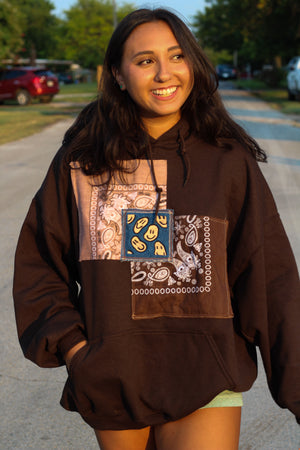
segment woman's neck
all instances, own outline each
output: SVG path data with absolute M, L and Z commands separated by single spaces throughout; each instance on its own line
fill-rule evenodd
M 174 126 L 180 120 L 181 116 L 180 112 L 179 114 L 175 115 L 168 116 L 152 117 L 154 118 L 148 117 L 143 117 L 142 120 L 144 125 L 147 132 L 152 138 L 157 139 L 166 132 Z

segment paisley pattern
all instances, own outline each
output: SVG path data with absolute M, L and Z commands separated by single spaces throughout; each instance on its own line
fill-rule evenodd
M 157 197 L 148 161 L 134 162 L 134 170 L 129 169 L 124 180 L 115 179 L 107 186 L 102 179 L 96 180 L 86 176 L 75 166 L 71 173 L 73 187 L 79 214 L 79 233 L 80 261 L 89 260 L 115 260 L 130 259 L 131 279 L 132 319 L 138 319 L 160 317 L 233 317 L 227 278 L 226 251 L 227 221 L 206 216 L 194 215 L 183 215 L 174 217 L 173 237 L 170 232 L 165 240 L 159 239 L 165 229 L 170 225 L 163 210 L 167 211 L 167 163 L 163 160 L 154 160 L 155 170 L 158 183 L 162 190 L 157 219 L 152 219 Z M 131 234 L 129 244 L 122 247 L 122 238 L 129 229 Z M 122 214 L 126 217 L 125 225 L 122 221 Z M 150 247 L 152 254 L 146 254 Z M 132 252 L 132 259 L 128 250 Z
M 108 175 L 104 174 L 96 179 L 84 175 L 76 163 L 72 163 L 71 177 L 79 214 L 80 236 L 80 261 L 87 260 L 108 259 L 121 260 L 122 230 L 122 210 L 134 209 L 143 210 L 154 210 L 157 196 L 153 182 L 150 167 L 148 161 L 142 160 L 137 163 L 136 161 L 127 161 L 128 172 L 124 176 L 125 180 L 121 180 L 116 176 L 110 183 L 108 187 L 105 183 Z M 166 209 L 166 201 L 167 163 L 163 160 L 155 160 L 154 165 L 157 180 L 162 190 L 159 207 L 161 209 Z

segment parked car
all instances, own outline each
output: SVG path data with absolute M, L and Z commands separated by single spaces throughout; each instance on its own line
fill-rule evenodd
M 230 79 L 236 79 L 237 77 L 237 71 L 233 65 L 227 64 L 220 64 L 216 66 L 216 71 L 219 79 L 223 80 Z
M 56 75 L 60 84 L 70 84 L 74 83 L 73 76 L 67 73 L 58 73 Z
M 9 99 L 15 99 L 21 105 L 26 105 L 30 103 L 33 98 L 39 98 L 40 102 L 45 103 L 50 102 L 59 91 L 59 86 L 57 77 L 50 70 L 33 67 L 16 67 L 18 68 L 4 69 L 0 69 L 0 101 L 2 102 Z
M 300 56 L 298 56 L 291 59 L 287 66 L 288 72 L 287 79 L 288 97 L 291 101 L 299 98 L 300 101 Z

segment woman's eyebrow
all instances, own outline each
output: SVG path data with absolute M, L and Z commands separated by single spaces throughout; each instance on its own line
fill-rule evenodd
M 137 52 L 137 53 L 133 55 L 133 59 L 141 55 L 145 55 L 154 54 L 155 52 L 151 50 L 142 50 L 144 51 Z M 178 45 L 176 45 L 171 47 L 170 47 L 166 50 L 169 52 L 174 50 L 182 48 Z

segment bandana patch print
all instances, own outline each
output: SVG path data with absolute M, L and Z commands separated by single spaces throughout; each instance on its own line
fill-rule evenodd
M 161 262 L 143 261 L 131 263 L 132 285 L 132 318 L 137 319 L 166 316 L 173 317 L 233 317 L 227 279 L 226 256 L 226 242 L 227 222 L 219 219 L 193 215 L 195 216 L 175 216 L 174 221 L 173 260 L 168 262 Z
M 153 183 L 150 165 L 147 160 L 134 161 L 127 161 L 126 167 L 128 171 L 121 179 L 116 175 L 108 186 L 105 182 L 107 178 L 107 173 L 94 179 L 85 175 L 78 168 L 78 164 L 73 162 L 71 174 L 73 188 L 79 214 L 80 250 L 79 260 L 121 260 L 122 238 L 122 215 L 124 210 L 153 211 L 157 200 L 157 194 Z M 162 190 L 159 205 L 159 211 L 166 209 L 167 197 L 167 162 L 163 160 L 154 160 L 154 167 L 157 181 Z

